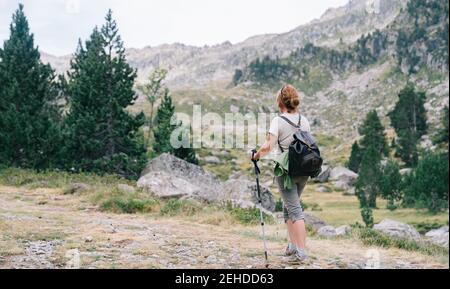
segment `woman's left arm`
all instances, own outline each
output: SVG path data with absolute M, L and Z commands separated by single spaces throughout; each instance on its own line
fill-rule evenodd
M 271 152 L 276 145 L 277 143 L 277 137 L 269 133 L 267 137 L 266 141 L 262 147 L 260 149 L 253 157 L 252 159 L 255 160 L 259 160 Z

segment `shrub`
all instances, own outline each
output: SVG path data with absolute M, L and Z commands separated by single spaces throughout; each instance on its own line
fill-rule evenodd
M 275 212 L 283 212 L 283 202 L 281 198 L 279 198 L 276 203 L 275 206 Z
M 388 201 L 387 208 L 392 211 L 398 208 L 395 204 L 396 201 L 400 201 L 402 198 L 402 189 L 403 185 L 402 180 L 402 176 L 400 173 L 400 168 L 396 162 L 390 159 L 387 164 L 383 168 L 379 183 L 379 187 L 382 198 Z
M 448 208 L 449 180 L 449 161 L 447 153 L 441 154 L 427 152 L 420 160 L 417 167 L 411 175 L 407 177 L 406 184 L 404 204 L 406 206 L 420 208 L 427 208 L 432 213 L 437 213 Z
M 251 208 L 245 209 L 238 207 L 234 206 L 230 203 L 228 203 L 226 207 L 227 210 L 235 220 L 242 224 L 247 225 L 255 225 L 260 223 L 261 222 L 260 217 L 260 212 L 258 208 Z M 265 213 L 263 213 L 265 222 L 269 224 L 274 223 L 274 221 L 273 217 Z
M 358 230 L 358 236 L 365 246 L 377 246 L 387 248 L 397 248 L 409 251 L 417 251 L 429 255 L 449 255 L 448 248 L 441 247 L 436 245 L 419 242 L 411 240 L 392 237 L 369 228 L 363 228 Z
M 171 199 L 165 203 L 161 209 L 160 214 L 164 216 L 175 216 L 180 214 L 184 214 L 190 216 L 194 215 L 200 211 L 202 210 L 202 205 L 199 203 L 194 201 L 186 200 Z
M 156 205 L 158 205 L 158 201 L 149 199 L 148 200 L 129 198 L 119 196 L 115 196 L 102 202 L 99 208 L 103 211 L 107 211 L 122 214 L 120 213 L 127 214 L 146 213 L 153 212 Z
M 374 221 L 372 209 L 367 207 L 362 207 L 361 210 L 361 215 L 364 222 L 365 223 L 367 228 L 372 228 L 374 225 Z

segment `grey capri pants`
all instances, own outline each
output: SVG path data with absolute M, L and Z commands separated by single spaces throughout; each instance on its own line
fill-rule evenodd
M 284 177 L 276 177 L 279 188 L 282 198 L 284 204 L 283 209 L 285 222 L 290 220 L 294 223 L 300 220 L 304 220 L 305 218 L 300 202 L 300 198 L 304 190 L 309 179 L 309 177 L 292 177 L 293 188 L 289 190 L 284 188 Z

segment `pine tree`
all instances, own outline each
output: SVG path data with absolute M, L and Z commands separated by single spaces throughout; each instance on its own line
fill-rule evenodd
M 389 115 L 392 124 L 398 136 L 397 141 L 397 153 L 407 166 L 416 166 L 418 158 L 417 144 L 422 136 L 426 134 L 427 130 L 427 122 L 426 111 L 424 106 L 426 99 L 425 93 L 416 91 L 414 86 L 412 84 L 408 84 L 399 94 L 399 99 L 393 111 Z
M 199 164 L 199 162 L 194 149 L 193 149 L 189 147 L 185 148 L 186 147 L 181 147 L 177 149 L 175 149 L 175 156 L 181 159 L 185 160 L 190 163 L 197 165 Z
M 426 152 L 418 163 L 417 167 L 407 180 L 405 192 L 404 203 L 405 206 L 420 208 L 427 208 L 432 213 L 437 213 L 448 209 L 449 203 L 449 158 L 448 153 L 438 153 Z
M 144 84 L 137 86 L 138 90 L 146 97 L 150 105 L 150 115 L 147 119 L 148 125 L 151 133 L 153 129 L 154 113 L 154 107 L 156 102 L 161 98 L 165 91 L 164 81 L 167 75 L 167 71 L 163 69 L 157 69 L 151 73 L 148 78 L 148 82 Z
M 10 26 L 10 38 L 4 42 L 3 49 L 0 49 L 0 164 L 4 165 L 40 169 L 50 168 L 56 166 L 56 159 L 60 146 L 61 137 L 60 128 L 60 114 L 57 104 L 58 93 L 54 72 L 49 65 L 44 65 L 40 60 L 40 55 L 38 48 L 34 46 L 34 37 L 30 30 L 27 18 L 24 13 L 24 6 L 19 4 L 19 9 L 14 13 L 12 22 Z
M 175 110 L 170 93 L 170 92 L 166 87 L 162 101 L 157 111 L 156 120 L 155 118 L 156 125 L 154 132 L 154 136 L 155 140 L 153 146 L 153 154 L 157 156 L 164 153 L 169 153 L 174 155 L 179 158 L 187 161 L 194 164 L 198 164 L 198 160 L 194 149 L 190 147 L 186 147 L 174 148 L 171 143 L 171 137 L 174 130 L 181 126 L 181 123 L 177 123 L 174 118 Z
M 170 141 L 171 135 L 177 126 L 173 124 L 172 119 L 174 115 L 175 110 L 169 90 L 166 88 L 160 105 L 158 108 L 155 121 L 156 125 L 154 130 L 154 134 L 153 153 L 157 156 L 164 153 L 173 153 L 173 148 Z
M 361 149 L 358 143 L 359 142 L 355 142 L 352 147 L 351 155 L 347 165 L 348 168 L 354 172 L 357 173 L 359 172 L 359 169 L 361 162 L 362 157 L 361 152 L 362 154 Z
M 360 144 L 363 151 L 369 147 L 369 146 L 373 146 L 377 151 L 381 155 L 387 156 L 389 153 L 389 148 L 386 139 L 384 128 L 376 111 L 375 110 L 368 113 L 364 122 L 360 128 L 359 127 L 359 132 L 362 137 Z
M 66 130 L 67 136 L 66 155 L 75 170 L 90 171 L 101 173 L 114 173 L 129 178 L 138 178 L 146 162 L 146 150 L 139 128 L 144 124 L 145 120 L 143 113 L 135 116 L 126 111 L 127 107 L 133 104 L 137 97 L 133 89 L 136 73 L 126 61 L 125 52 L 116 23 L 111 16 L 113 12 L 109 11 L 106 17 L 106 23 L 101 29 L 95 28 L 84 48 L 81 42 L 72 63 L 66 90 L 69 100 L 70 110 L 66 120 Z
M 441 123 L 442 123 L 442 126 L 437 133 L 435 137 L 434 142 L 436 144 L 448 144 L 449 142 L 449 108 L 448 106 L 444 108 L 444 115 L 443 115 Z
M 381 171 L 380 166 L 381 159 L 377 149 L 373 146 L 370 146 L 364 153 L 361 164 L 359 172 L 359 176 L 356 185 L 356 192 L 358 197 L 360 201 L 361 207 L 376 208 L 376 201 L 379 188 L 379 183 Z
M 381 175 L 380 179 L 379 186 L 380 193 L 383 198 L 389 202 L 387 208 L 391 210 L 396 210 L 395 201 L 402 201 L 402 176 L 400 173 L 400 168 L 398 164 L 393 160 L 389 160 L 383 169 Z
M 380 161 L 383 156 L 389 156 L 389 147 L 385 135 L 384 128 L 376 111 L 375 110 L 368 113 L 365 120 L 359 129 L 359 132 L 362 137 L 359 144 L 356 142 L 353 144 L 350 158 L 348 162 L 348 168 L 357 173 L 359 172 L 361 166 L 361 162 L 363 157 L 366 153 L 369 147 L 373 148 L 377 154 Z

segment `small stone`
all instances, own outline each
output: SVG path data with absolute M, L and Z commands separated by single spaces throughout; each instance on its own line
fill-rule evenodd
M 210 256 L 208 256 L 205 261 L 207 264 L 213 264 L 217 263 L 217 260 L 216 256 L 212 255 Z
M 331 191 L 332 190 L 327 187 L 323 186 L 318 186 L 320 187 L 316 188 L 316 192 L 321 193 L 330 193 Z
M 118 187 L 116 188 L 120 191 L 119 192 L 126 194 L 134 194 L 136 192 L 135 188 L 129 185 L 125 184 L 120 184 L 116 186 Z
M 93 237 L 92 236 L 88 236 L 84 238 L 84 241 L 87 243 L 92 243 L 93 241 Z
M 215 156 L 207 156 L 209 157 L 205 157 L 204 160 L 206 163 L 211 164 L 220 164 L 221 162 L 219 158 Z
M 83 183 L 73 183 L 65 190 L 64 194 L 72 195 L 75 194 L 82 193 L 89 190 L 90 188 L 91 187 L 87 184 Z
M 322 237 L 329 238 L 338 236 L 335 228 L 331 226 L 325 226 L 318 229 L 317 234 Z
M 350 226 L 346 225 L 342 226 L 341 226 L 335 229 L 337 237 L 338 236 L 342 236 L 346 235 L 350 233 L 352 229 Z

